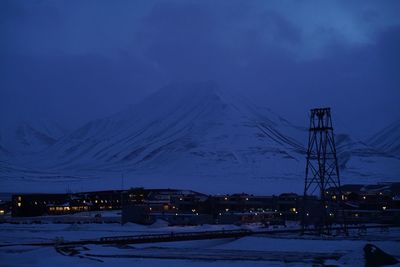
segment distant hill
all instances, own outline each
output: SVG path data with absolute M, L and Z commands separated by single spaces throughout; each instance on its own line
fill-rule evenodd
M 273 192 L 280 190 L 301 192 L 303 185 L 305 162 L 305 149 L 308 138 L 308 128 L 294 125 L 266 107 L 257 106 L 243 96 L 232 94 L 220 89 L 214 82 L 173 84 L 159 90 L 141 103 L 106 118 L 92 121 L 60 138 L 53 139 L 34 134 L 28 135 L 49 144 L 46 149 L 22 160 L 16 160 L 13 170 L 18 166 L 38 171 L 36 175 L 9 171 L 6 177 L 28 177 L 33 181 L 52 181 L 60 181 L 64 178 L 72 183 L 90 186 L 107 186 L 119 184 L 121 173 L 126 173 L 126 184 L 147 186 L 188 188 L 200 191 Z M 363 183 L 390 180 L 400 176 L 400 160 L 381 153 L 367 144 L 354 140 L 347 134 L 336 134 L 339 161 L 344 183 L 357 182 Z M 102 181 L 93 183 L 97 178 Z M 45 170 L 46 174 L 39 174 Z

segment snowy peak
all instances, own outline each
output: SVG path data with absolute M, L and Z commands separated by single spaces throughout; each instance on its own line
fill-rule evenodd
M 223 92 L 213 81 L 203 83 L 175 84 L 165 87 L 146 99 L 140 104 L 127 109 L 102 120 L 92 121 L 64 138 L 48 151 L 53 154 L 52 158 L 62 161 L 64 166 L 111 164 L 128 164 L 139 168 L 145 165 L 157 165 L 168 164 L 172 159 L 193 157 L 198 159 L 217 162 L 224 161 L 238 162 L 240 158 L 252 158 L 264 153 L 279 153 L 289 158 L 295 158 L 292 154 L 305 151 L 299 139 L 305 140 L 305 131 L 291 124 L 268 109 L 257 107 L 243 97 Z
M 198 105 L 200 103 L 204 104 L 211 100 L 217 100 L 219 97 L 219 90 L 217 84 L 213 82 L 204 82 L 200 83 L 174 83 L 164 87 L 149 96 L 140 103 L 109 117 L 111 120 L 118 121 L 124 121 L 137 119 L 138 116 L 142 116 L 146 119 L 153 119 L 157 117 L 170 115 L 168 114 L 162 113 L 166 111 L 173 112 L 177 110 L 184 109 L 185 107 Z

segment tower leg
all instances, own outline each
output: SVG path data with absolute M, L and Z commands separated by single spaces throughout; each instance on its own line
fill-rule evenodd
M 303 197 L 302 232 L 304 234 L 307 225 L 314 225 L 314 231 L 324 234 L 332 234 L 332 224 L 339 221 L 335 217 L 338 213 L 338 211 L 343 210 L 343 203 L 338 163 L 330 108 L 317 108 L 310 111 L 310 121 L 308 145 L 307 149 L 304 191 Z M 339 217 L 344 221 L 340 223 L 344 231 L 346 230 L 344 212 Z

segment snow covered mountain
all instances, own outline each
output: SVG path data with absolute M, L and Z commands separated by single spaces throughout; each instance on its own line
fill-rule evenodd
M 242 165 L 259 160 L 263 157 L 276 157 L 289 160 L 295 160 L 298 155 L 304 151 L 303 145 L 295 137 L 304 140 L 306 131 L 291 124 L 268 109 L 255 107 L 243 98 L 239 99 L 234 96 L 229 96 L 217 89 L 215 83 L 199 83 L 197 84 L 176 84 L 165 88 L 147 99 L 141 104 L 102 120 L 96 120 L 75 131 L 50 148 L 45 154 L 52 154 L 54 166 L 62 166 L 66 168 L 76 168 L 92 166 L 96 168 L 112 168 L 149 169 L 161 166 L 165 167 L 180 158 L 195 163 L 206 161 L 218 163 L 226 162 Z
M 400 157 L 400 120 L 396 122 L 383 129 L 374 135 L 368 140 L 367 141 L 371 146 L 376 148 L 382 151 L 395 156 Z
M 174 84 L 162 89 L 139 104 L 106 118 L 93 121 L 76 130 L 56 141 L 41 152 L 18 161 L 15 166 L 25 166 L 23 175 L 9 171 L 6 176 L 11 180 L 22 176 L 29 181 L 48 181 L 52 180 L 59 181 L 68 176 L 68 181 L 75 182 L 81 188 L 91 189 L 95 186 L 109 188 L 118 184 L 122 173 L 126 174 L 127 179 L 126 184 L 130 186 L 144 186 L 188 188 L 206 192 L 210 190 L 210 183 L 214 184 L 212 192 L 270 192 L 288 191 L 301 192 L 303 186 L 305 162 L 305 148 L 308 137 L 307 129 L 292 124 L 267 108 L 257 106 L 243 97 L 222 91 L 212 82 L 190 84 Z M 361 142 L 353 140 L 348 134 L 337 134 L 338 154 L 344 182 L 371 182 L 392 180 L 400 175 L 400 159 L 385 156 Z M 27 174 L 26 169 L 39 170 L 46 170 L 46 174 L 38 175 Z
M 68 132 L 65 129 L 55 122 L 42 119 L 40 120 L 19 122 L 12 125 L 8 125 L 0 130 L 0 152 L 3 157 L 31 154 L 40 152 L 54 144 Z

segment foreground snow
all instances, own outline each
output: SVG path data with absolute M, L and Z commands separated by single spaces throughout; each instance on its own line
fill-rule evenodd
M 34 247 L 17 245 L 22 243 L 54 241 L 58 238 L 67 241 L 95 238 L 110 236 L 191 231 L 199 231 L 225 229 L 236 229 L 238 226 L 218 225 L 208 225 L 188 227 L 170 227 L 160 221 L 153 226 L 145 226 L 130 224 L 122 226 L 118 224 L 89 224 L 77 225 L 55 224 L 2 224 L 0 228 L 0 244 L 15 244 L 12 246 L 0 247 L 1 266 L 137 266 L 265 266 L 310 266 L 316 263 L 321 262 L 342 266 L 364 266 L 362 248 L 366 244 L 371 242 L 390 254 L 400 257 L 400 229 L 383 232 L 379 229 L 369 231 L 368 236 L 362 237 L 355 235 L 345 240 L 341 240 L 336 238 L 324 239 L 317 237 L 302 238 L 298 235 L 284 236 L 251 236 L 238 239 L 225 239 L 145 244 L 120 247 L 114 246 L 93 245 L 70 247 L 58 251 L 53 247 Z

